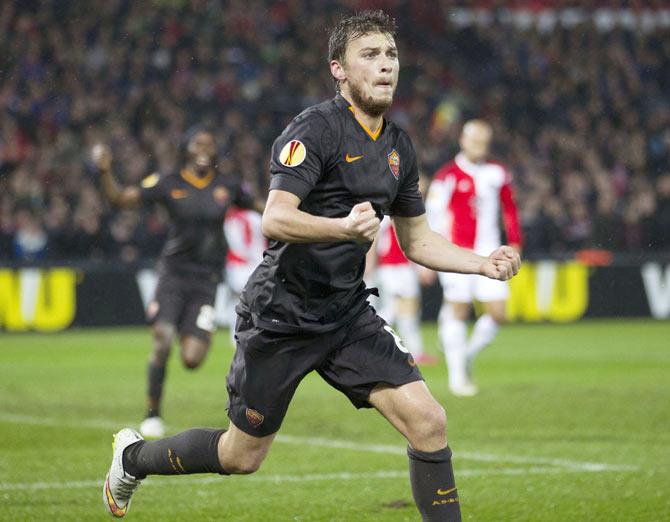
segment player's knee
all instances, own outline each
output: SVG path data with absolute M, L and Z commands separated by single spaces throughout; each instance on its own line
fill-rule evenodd
M 502 314 L 500 315 L 496 315 L 492 316 L 493 321 L 495 322 L 497 326 L 501 326 L 505 324 L 507 321 L 506 315 Z
M 152 356 L 155 362 L 164 363 L 168 358 L 174 334 L 174 329 L 171 325 L 165 324 L 159 324 L 154 327 L 154 347 Z
M 245 455 L 238 455 L 234 460 L 223 463 L 222 464 L 226 472 L 233 474 L 245 475 L 254 473 L 260 469 L 263 460 L 262 456 L 251 454 L 247 454 Z
M 489 314 L 494 322 L 499 326 L 504 324 L 507 322 L 507 318 L 506 314 L 504 310 L 499 310 L 501 311 L 495 311 Z
M 190 370 L 194 370 L 198 368 L 202 363 L 203 357 L 196 356 L 188 354 L 189 355 L 182 355 L 182 362 L 185 368 Z
M 502 325 L 507 322 L 506 308 L 504 301 L 488 303 L 485 309 L 486 313 L 498 326 Z
M 169 324 L 165 323 L 159 323 L 154 326 L 154 338 L 157 344 L 166 345 L 170 345 L 174 336 L 175 330 L 173 326 Z
M 186 337 L 181 340 L 181 356 L 184 367 L 192 370 L 199 367 L 204 360 L 209 348 L 209 343 L 202 340 L 191 337 Z
M 438 404 L 434 404 L 428 414 L 427 424 L 428 426 L 428 432 L 431 436 L 442 437 L 446 434 L 447 421 L 446 410 Z
M 468 303 L 453 303 L 444 301 L 443 306 L 443 311 L 441 314 L 441 319 L 444 321 L 466 321 L 469 317 L 470 313 L 470 309 Z
M 417 410 L 416 414 L 417 416 L 412 430 L 410 443 L 415 447 L 420 448 L 424 445 L 433 443 L 433 441 L 445 439 L 446 435 L 447 418 L 444 408 L 436 402 L 426 405 Z

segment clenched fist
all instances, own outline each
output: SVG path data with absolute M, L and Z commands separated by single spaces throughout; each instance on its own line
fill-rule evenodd
M 354 206 L 344 221 L 345 228 L 351 240 L 359 242 L 372 242 L 379 230 L 380 222 L 372 206 L 368 201 Z
M 108 146 L 101 144 L 97 144 L 92 148 L 91 155 L 92 159 L 97 168 L 101 171 L 107 171 L 111 168 L 112 156 L 111 151 Z
M 521 262 L 520 256 L 516 249 L 509 246 L 501 246 L 490 254 L 486 262 L 482 264 L 480 272 L 485 276 L 494 279 L 505 281 L 510 279 L 517 274 L 520 268 Z

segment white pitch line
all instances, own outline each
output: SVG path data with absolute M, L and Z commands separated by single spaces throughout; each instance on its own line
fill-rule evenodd
M 618 465 L 603 463 L 539 457 L 533 457 L 514 455 L 499 455 L 476 452 L 458 451 L 455 458 L 476 461 L 487 462 L 553 466 L 576 471 L 614 472 L 636 471 L 637 467 L 629 465 Z M 281 433 L 276 436 L 275 441 L 281 443 L 357 451 L 397 455 L 406 455 L 406 448 L 400 446 L 380 444 L 368 444 L 351 441 L 323 438 L 295 436 Z M 20 414 L 0 413 L 0 422 L 19 424 L 58 427 L 101 429 L 115 431 L 124 426 L 129 426 L 134 423 L 121 423 L 99 419 L 76 421 L 67 421 L 53 418 L 32 416 Z M 178 431 L 178 428 L 170 427 L 170 431 Z
M 602 463 L 577 461 L 565 459 L 556 459 L 540 457 L 529 457 L 513 455 L 495 455 L 476 452 L 458 451 L 455 457 L 474 461 L 554 466 L 579 471 L 635 471 L 637 467 L 625 465 L 614 465 Z M 351 441 L 286 435 L 279 433 L 275 440 L 281 442 L 292 444 L 301 444 L 311 446 L 353 450 L 387 454 L 406 455 L 406 448 L 392 445 L 372 444 L 362 444 Z
M 408 478 L 408 470 L 388 470 L 384 471 L 361 473 L 344 472 L 317 474 L 293 475 L 282 474 L 260 475 L 237 477 L 233 480 L 259 482 L 270 482 L 274 483 L 297 482 L 369 480 L 378 479 L 393 479 Z M 0 491 L 25 491 L 71 489 L 86 489 L 102 486 L 102 479 L 97 480 L 45 482 L 0 483 Z M 575 470 L 555 468 L 533 467 L 529 468 L 470 469 L 459 470 L 458 477 L 492 476 L 494 475 L 507 476 L 558 474 L 563 473 L 578 472 L 582 470 Z M 220 484 L 232 479 L 220 477 L 191 477 L 183 476 L 177 480 L 149 478 L 142 482 L 143 486 L 152 486 L 165 487 L 169 486 Z
M 89 420 L 76 420 L 66 421 L 54 418 L 32 416 L 20 414 L 0 413 L 0 422 L 18 424 L 55 427 L 80 428 L 86 428 L 90 429 L 118 431 L 119 426 L 127 426 L 131 424 L 119 424 L 118 422 L 99 419 Z

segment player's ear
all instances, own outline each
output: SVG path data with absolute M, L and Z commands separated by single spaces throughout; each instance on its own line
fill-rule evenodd
M 342 81 L 346 79 L 346 74 L 342 65 L 339 61 L 333 59 L 330 63 L 330 67 L 332 76 L 338 81 Z

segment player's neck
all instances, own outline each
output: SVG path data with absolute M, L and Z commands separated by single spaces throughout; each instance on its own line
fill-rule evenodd
M 208 175 L 212 171 L 212 167 L 200 167 L 194 164 L 190 163 L 186 165 L 186 170 L 192 173 L 198 177 L 202 178 Z
M 349 104 L 353 110 L 355 116 L 370 132 L 375 133 L 379 130 L 383 122 L 383 115 L 373 116 L 368 114 L 354 103 L 351 96 L 344 92 L 340 92 L 340 94 Z
M 461 150 L 460 155 L 466 162 L 468 162 L 473 165 L 478 165 L 485 162 L 483 158 L 476 159 L 473 159 L 464 152 L 462 151 Z

